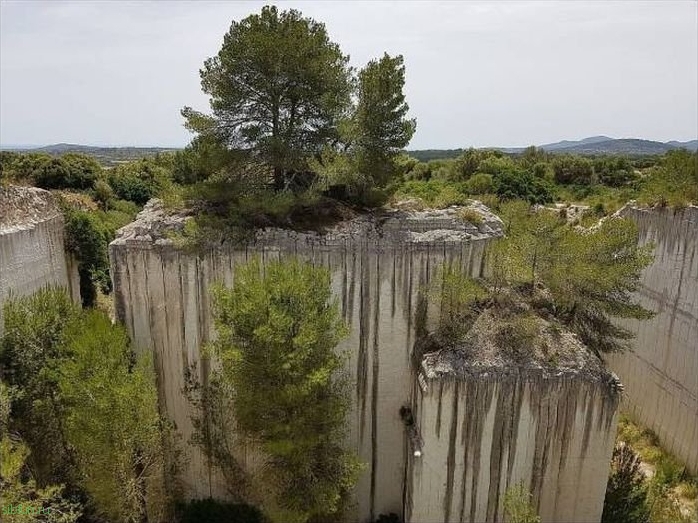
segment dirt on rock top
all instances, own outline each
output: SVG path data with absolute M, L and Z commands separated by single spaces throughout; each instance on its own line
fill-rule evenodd
M 314 243 L 344 245 L 355 242 L 366 242 L 391 245 L 397 243 L 413 244 L 456 243 L 501 236 L 503 232 L 503 222 L 480 202 L 472 201 L 466 206 L 454 206 L 446 209 L 411 211 L 396 209 L 382 209 L 360 214 L 333 224 L 321 230 L 298 230 L 276 227 L 259 228 L 253 231 L 253 243 L 279 245 L 289 242 Z M 142 243 L 159 245 L 174 244 L 172 237 L 184 229 L 187 221 L 191 219 L 191 212 L 170 212 L 156 199 L 147 204 L 134 222 L 119 230 L 114 245 Z M 463 213 L 466 208 L 470 213 Z
M 434 338 L 426 341 L 421 364 L 425 377 L 431 379 L 450 376 L 464 378 L 471 377 L 535 375 L 547 378 L 578 377 L 592 381 L 603 381 L 612 385 L 617 379 L 574 333 L 531 312 L 510 314 L 488 309 L 481 313 L 473 325 L 462 339 L 445 344 Z M 615 386 L 620 387 L 619 381 Z
M 61 214 L 60 210 L 53 196 L 50 192 L 38 188 L 8 185 L 0 187 L 0 233 L 32 226 L 37 223 L 53 218 Z

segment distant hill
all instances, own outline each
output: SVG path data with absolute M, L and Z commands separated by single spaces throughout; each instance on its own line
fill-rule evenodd
M 541 145 L 539 147 L 547 151 L 551 151 L 561 150 L 581 145 L 589 145 L 611 141 L 614 139 L 606 136 L 593 136 L 595 137 L 590 137 L 577 141 L 573 141 L 565 140 L 554 143 Z
M 569 153 L 585 155 L 608 154 L 616 154 L 636 156 L 663 154 L 672 149 L 685 148 L 694 151 L 698 148 L 698 140 L 694 140 L 689 142 L 661 142 L 648 140 L 629 138 L 617 139 L 607 138 L 604 140 L 597 139 L 602 137 L 596 137 L 575 142 L 559 142 L 555 144 L 544 145 L 540 147 L 547 151 L 558 153 Z
M 155 156 L 156 154 L 175 151 L 180 149 L 175 148 L 157 147 L 109 147 L 91 146 L 76 144 L 60 143 L 39 147 L 24 147 L 20 146 L 10 147 L 2 147 L 3 150 L 10 150 L 25 153 L 43 153 L 55 156 L 59 156 L 68 153 L 80 153 L 92 156 L 101 163 L 108 165 L 116 164 L 142 158 Z
M 698 140 L 692 140 L 685 142 L 671 141 L 665 143 L 677 148 L 685 148 L 692 151 L 698 151 Z
M 615 154 L 633 156 L 643 156 L 663 154 L 670 150 L 684 148 L 694 152 L 698 150 L 698 140 L 683 142 L 676 141 L 662 142 L 631 138 L 616 139 L 605 136 L 595 136 L 576 141 L 567 140 L 536 146 L 551 153 L 589 155 Z M 434 159 L 454 158 L 462 153 L 464 149 L 431 149 L 427 150 L 418 150 L 406 151 L 409 155 L 421 161 L 428 161 Z M 490 147 L 508 154 L 516 154 L 524 151 L 526 147 L 513 147 L 509 148 L 497 147 Z

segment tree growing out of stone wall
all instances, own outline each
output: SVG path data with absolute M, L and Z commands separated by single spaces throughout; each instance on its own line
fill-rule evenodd
M 344 496 L 356 480 L 359 467 L 356 458 L 344 448 L 345 426 L 349 397 L 342 371 L 344 356 L 335 349 L 347 332 L 337 305 L 331 296 L 329 274 L 326 270 L 294 260 L 268 263 L 263 268 L 257 260 L 236 269 L 233 289 L 216 287 L 213 291 L 217 339 L 209 349 L 221 366 L 214 374 L 213 380 L 232 392 L 233 412 L 237 431 L 260 450 L 265 462 L 259 477 L 251 479 L 263 486 L 262 504 L 267 515 L 276 521 L 301 522 L 338 513 L 342 508 Z
M 644 475 L 641 470 L 641 461 L 638 455 L 629 445 L 621 444 L 614 448 L 611 465 L 611 472 L 607 488 L 602 517 L 602 523 L 608 523 L 620 521 L 631 523 L 648 523 L 650 514 L 647 505 L 647 489 Z

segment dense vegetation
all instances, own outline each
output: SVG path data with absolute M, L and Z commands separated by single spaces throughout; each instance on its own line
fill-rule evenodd
M 292 260 L 267 264 L 263 269 L 257 261 L 238 268 L 233 289 L 217 288 L 214 292 L 214 310 L 217 338 L 210 351 L 222 365 L 209 379 L 210 385 L 198 391 L 207 401 L 197 403 L 203 419 L 212 420 L 212 425 L 197 422 L 200 441 L 215 466 L 223 467 L 232 495 L 247 493 L 247 501 L 256 498 L 272 521 L 301 523 L 341 512 L 346 496 L 357 477 L 358 462 L 344 447 L 344 430 L 349 400 L 347 385 L 341 375 L 344 357 L 336 352 L 336 346 L 346 333 L 336 302 L 332 300 L 329 277 L 327 270 Z M 235 404 L 233 413 L 237 433 L 260 447 L 265 463 L 257 474 L 245 473 L 230 450 L 229 411 L 219 415 L 215 412 L 221 404 Z
M 650 430 L 641 428 L 624 415 L 620 416 L 616 448 L 614 450 L 610 476 L 605 499 L 602 522 L 626 521 L 630 523 L 688 523 L 696 520 L 698 513 L 698 478 L 689 474 L 684 465 L 678 460 L 660 447 L 657 436 Z
M 55 519 L 40 519 L 44 521 L 74 521 L 82 513 L 84 521 L 162 521 L 167 519 L 170 505 L 164 486 L 166 451 L 171 450 L 170 431 L 158 414 L 152 365 L 148 357 L 134 357 L 124 328 L 115 325 L 100 311 L 82 310 L 73 303 L 63 290 L 46 289 L 31 296 L 10 301 L 4 307 L 4 335 L 0 341 L 0 385 L 2 412 L 0 431 L 3 465 L 0 475 L 2 506 L 25 504 L 50 508 Z

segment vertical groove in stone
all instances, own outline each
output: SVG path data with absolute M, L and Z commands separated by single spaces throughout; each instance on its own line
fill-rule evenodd
M 398 256 L 395 249 L 392 256 L 392 265 L 391 288 L 391 318 L 394 319 L 396 310 L 396 292 L 397 294 L 396 285 L 397 263 Z
M 408 348 L 412 346 L 413 339 L 412 336 L 412 317 L 413 313 L 412 308 L 413 282 L 413 250 L 409 249 L 407 254 L 408 258 L 408 263 L 406 264 L 407 274 L 407 281 L 405 286 L 406 290 L 406 300 L 402 301 L 406 304 L 404 311 L 407 321 L 407 336 Z
M 547 412 L 545 412 L 547 401 L 547 391 L 543 390 L 545 386 L 545 381 L 541 378 L 530 379 L 531 388 L 531 409 L 534 416 L 535 430 L 534 451 L 530 485 L 532 497 L 532 503 L 536 510 L 540 509 L 541 494 L 543 478 L 543 459 L 544 449 L 547 432 Z
M 461 498 L 459 514 L 459 522 L 463 522 L 467 504 L 466 500 L 467 486 L 467 473 L 469 469 L 469 457 L 471 436 L 473 413 L 476 399 L 474 391 L 474 383 L 472 379 L 465 382 L 464 409 L 460 443 L 464 447 L 463 462 L 463 470 L 461 482 Z
M 476 405 L 473 410 L 476 418 L 470 445 L 473 451 L 471 489 L 470 521 L 476 521 L 477 497 L 477 486 L 479 479 L 481 456 L 482 435 L 486 418 L 491 406 L 493 394 L 493 384 L 488 380 L 478 380 L 476 384 L 477 389 L 476 396 Z
M 582 442 L 582 457 L 586 456 L 588 448 L 594 416 L 594 410 L 595 406 L 594 397 L 595 396 L 594 391 L 587 386 L 585 391 L 584 406 L 584 424 Z
M 368 262 L 366 253 L 362 251 L 360 263 L 359 304 L 359 342 L 357 362 L 356 394 L 359 412 L 359 443 L 362 444 L 364 438 L 366 410 L 367 378 L 368 366 L 368 339 L 370 332 L 369 318 L 370 308 L 370 287 Z
M 509 380 L 505 380 L 499 383 L 492 437 L 492 444 L 490 454 L 490 469 L 487 508 L 487 521 L 496 521 L 498 512 L 500 492 L 500 479 L 505 446 L 509 444 L 508 437 L 510 433 L 510 425 L 512 421 L 512 414 L 511 410 L 513 402 L 513 385 Z
M 507 464 L 506 490 L 511 486 L 511 482 L 514 464 L 516 457 L 517 443 L 519 438 L 518 433 L 521 416 L 521 410 L 524 393 L 524 382 L 521 376 L 518 374 L 516 381 L 514 392 L 513 404 L 514 408 L 513 414 L 513 418 L 510 425 L 509 442 Z
M 439 388 L 438 401 L 436 421 L 435 427 L 435 431 L 437 438 L 440 438 L 441 429 L 442 413 L 442 402 L 444 385 L 444 381 L 442 378 L 439 382 Z
M 378 463 L 378 423 L 377 408 L 379 389 L 379 332 L 380 310 L 381 279 L 380 270 L 380 255 L 376 253 L 376 294 L 374 308 L 373 351 L 372 356 L 372 387 L 371 410 L 371 473 L 370 496 L 370 517 L 373 522 L 375 515 L 376 478 Z
M 347 321 L 350 325 L 353 321 L 354 300 L 355 294 L 356 266 L 356 250 L 352 248 L 351 259 L 351 274 L 348 297 L 348 309 L 349 313 Z
M 446 487 L 444 499 L 444 523 L 450 523 L 451 509 L 452 505 L 454 481 L 455 467 L 456 441 L 458 425 L 459 389 L 459 380 L 455 379 L 450 385 L 453 390 L 452 410 L 451 417 L 451 423 L 449 435 L 449 443 L 447 459 L 447 464 Z
M 347 316 L 348 304 L 348 289 L 349 285 L 348 283 L 349 273 L 347 265 L 347 257 L 343 255 L 341 259 L 342 269 L 342 273 L 341 302 L 342 310 L 341 308 L 342 317 L 346 323 L 348 320 Z

